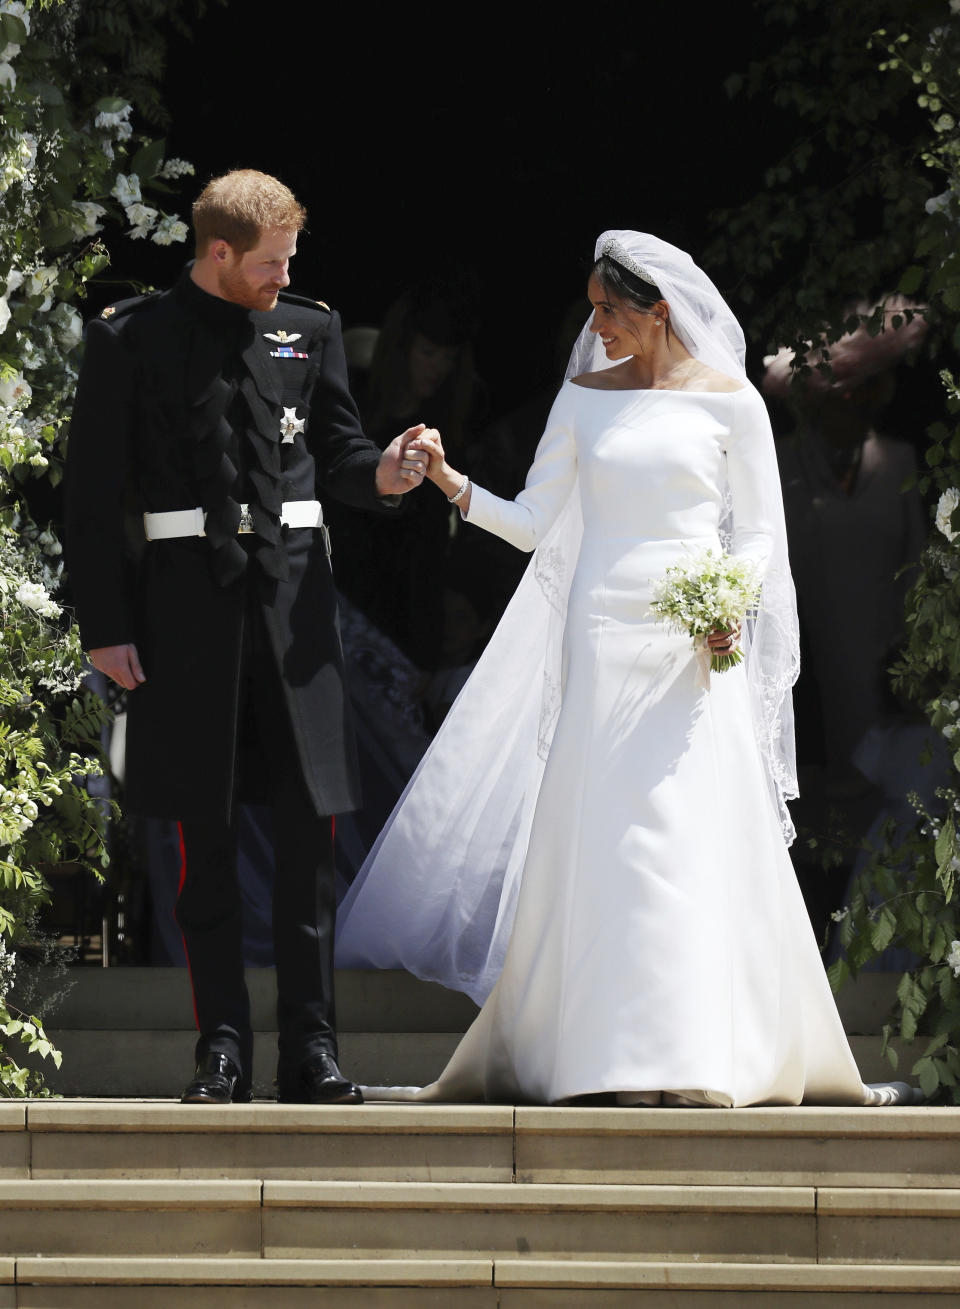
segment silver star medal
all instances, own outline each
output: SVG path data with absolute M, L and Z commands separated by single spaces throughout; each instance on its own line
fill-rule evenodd
M 294 442 L 295 435 L 304 431 L 305 420 L 296 416 L 296 406 L 292 407 L 284 407 L 283 416 L 280 427 L 282 439 L 281 443 L 285 444 Z
M 267 339 L 282 344 L 290 344 L 300 339 L 302 334 L 298 333 L 287 333 L 284 329 L 279 329 L 277 333 L 273 333 L 267 332 L 262 335 Z

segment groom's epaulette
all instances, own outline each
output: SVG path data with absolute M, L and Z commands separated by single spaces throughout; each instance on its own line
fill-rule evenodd
M 99 317 L 112 323 L 150 303 L 163 292 L 154 290 L 148 293 L 129 298 L 106 307 L 100 312 Z
M 311 299 L 290 293 L 282 290 L 279 294 L 279 300 L 283 302 L 303 308 L 314 310 L 320 309 L 329 314 L 333 313 L 330 307 L 325 301 Z

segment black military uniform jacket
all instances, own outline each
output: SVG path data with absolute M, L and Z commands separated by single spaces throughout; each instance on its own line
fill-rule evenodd
M 355 755 L 345 691 L 333 579 L 322 531 L 280 527 L 281 502 L 335 497 L 357 507 L 382 508 L 374 483 L 380 450 L 365 438 L 349 391 L 338 315 L 313 302 L 283 294 L 272 312 L 249 311 L 199 289 L 186 269 L 175 289 L 110 308 L 90 324 L 71 428 L 67 469 L 67 559 L 84 648 L 136 643 L 147 680 L 128 696 L 126 787 L 128 807 L 135 812 L 179 818 L 230 813 L 238 765 L 238 704 L 245 595 L 255 584 L 288 707 L 307 788 L 319 813 L 354 809 L 359 801 Z M 198 507 L 207 511 L 207 536 L 145 542 L 141 514 Z M 257 535 L 236 536 L 240 502 L 249 502 Z

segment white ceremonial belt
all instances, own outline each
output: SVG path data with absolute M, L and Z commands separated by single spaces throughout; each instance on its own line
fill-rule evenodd
M 148 541 L 186 537 L 205 537 L 205 512 L 199 507 L 190 509 L 149 513 L 143 513 L 144 531 Z M 323 526 L 323 513 L 321 503 L 315 500 L 283 502 L 280 517 L 281 524 L 293 528 L 314 528 Z M 254 528 L 248 505 L 242 504 L 238 534 L 248 534 L 254 532 Z

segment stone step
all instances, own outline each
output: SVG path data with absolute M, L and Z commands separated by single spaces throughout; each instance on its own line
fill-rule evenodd
M 94 1179 L 0 1181 L 0 1256 L 26 1256 L 196 1256 L 280 1259 L 401 1259 L 460 1260 L 474 1257 L 603 1260 L 654 1260 L 815 1263 L 960 1264 L 960 1190 L 755 1186 L 642 1186 L 487 1183 L 209 1180 L 185 1179 L 142 1180 Z
M 29 1105 L 29 1132 L 19 1132 L 27 1149 L 11 1148 L 6 1176 L 147 1178 L 151 1177 L 288 1179 L 512 1181 L 514 1173 L 514 1109 L 510 1106 L 369 1106 L 344 1108 L 254 1104 L 225 1107 L 120 1101 L 116 1102 L 36 1102 Z M 14 1130 L 0 1133 L 0 1151 L 18 1135 Z
M 258 1181 L 148 1180 L 52 1180 L 0 1181 L 0 1255 L 81 1255 L 93 1251 L 98 1255 L 150 1256 L 209 1255 L 257 1257 L 261 1251 L 262 1186 Z
M 187 969 L 171 967 L 127 967 L 108 969 L 77 967 L 65 971 L 45 967 L 30 972 L 38 1000 L 56 998 L 48 1026 L 59 1031 L 192 1031 L 194 1027 L 192 997 Z M 464 1032 L 478 1010 L 467 996 L 418 979 L 403 971 L 337 970 L 336 979 L 338 1027 L 341 1032 Z M 246 977 L 254 1032 L 273 1032 L 276 1022 L 276 988 L 273 968 L 247 968 Z
M 177 1096 L 190 1075 L 195 1037 L 192 1001 L 185 968 L 73 968 L 64 975 L 56 970 L 37 970 L 37 997 L 59 997 L 46 1022 L 48 1033 L 64 1054 L 62 1069 L 38 1061 L 53 1092 L 71 1096 Z M 424 1085 L 437 1078 L 477 1010 L 468 997 L 399 972 L 341 971 L 336 975 L 342 1064 L 355 1079 L 367 1085 Z M 891 1074 L 877 1035 L 891 1003 L 897 978 L 887 974 L 864 974 L 842 992 L 839 1006 L 862 1074 L 867 1082 L 888 1079 Z M 274 970 L 249 968 L 247 975 L 256 1038 L 253 1075 L 254 1093 L 263 1099 L 272 1097 L 276 1055 Z M 921 1051 L 901 1050 L 901 1077 Z
M 194 1068 L 195 1030 L 91 1030 L 51 1028 L 46 1032 L 64 1056 L 59 1071 L 48 1061 L 38 1061 L 35 1066 L 43 1072 L 47 1086 L 58 1095 L 88 1097 L 118 1096 L 178 1098 Z M 462 1032 L 364 1032 L 342 1031 L 339 1036 L 340 1062 L 344 1071 L 364 1085 L 425 1085 L 439 1076 L 461 1038 Z M 257 1033 L 254 1049 L 253 1092 L 258 1099 L 276 1098 L 277 1033 Z
M 165 1101 L 40 1101 L 0 1104 L 0 1177 L 11 1179 L 74 1177 L 290 1180 L 518 1182 L 524 1184 L 733 1185 L 960 1189 L 960 1108 L 934 1107 L 864 1109 L 760 1108 L 733 1111 L 657 1108 L 549 1108 L 463 1105 L 373 1104 L 348 1108 L 267 1104 L 216 1106 L 181 1105 Z
M 48 1028 L 48 1034 L 63 1054 L 63 1066 L 58 1070 L 48 1061 L 36 1061 L 53 1093 L 68 1096 L 178 1097 L 192 1072 L 196 1032 L 191 1030 L 75 1029 Z M 461 1031 L 346 1031 L 340 1033 L 340 1062 L 344 1070 L 365 1086 L 424 1086 L 439 1077 L 460 1039 Z M 276 1032 L 259 1032 L 254 1047 L 253 1087 L 256 1098 L 269 1099 L 275 1097 Z M 850 1042 L 864 1081 L 888 1081 L 892 1075 L 890 1065 L 882 1054 L 880 1036 L 852 1036 Z M 908 1071 L 921 1049 L 912 1054 L 897 1045 L 902 1055 L 900 1077 L 909 1080 Z
M 635 1309 L 712 1309 L 734 1309 L 744 1303 L 764 1309 L 853 1309 L 876 1302 L 879 1309 L 944 1309 L 960 1292 L 960 1271 L 954 1267 L 883 1265 L 735 1264 L 706 1262 L 636 1262 L 516 1259 L 421 1260 L 341 1260 L 49 1258 L 0 1259 L 0 1307 L 27 1309 L 313 1309 L 319 1297 L 332 1309 L 506 1309 Z
M 29 973 L 37 999 L 57 998 L 50 1025 L 60 1030 L 188 1030 L 192 1028 L 192 1004 L 187 970 L 173 967 L 125 967 L 109 969 L 76 967 L 66 970 L 39 967 Z M 464 1031 L 478 1010 L 468 997 L 438 985 L 419 980 L 402 971 L 338 970 L 336 976 L 338 1020 L 341 1031 Z M 844 987 L 837 1001 L 846 1032 L 856 1034 L 879 1034 L 894 1002 L 899 974 L 865 972 Z M 274 1027 L 276 1004 L 275 975 L 271 968 L 249 968 L 246 973 L 254 1031 L 270 1031 Z

